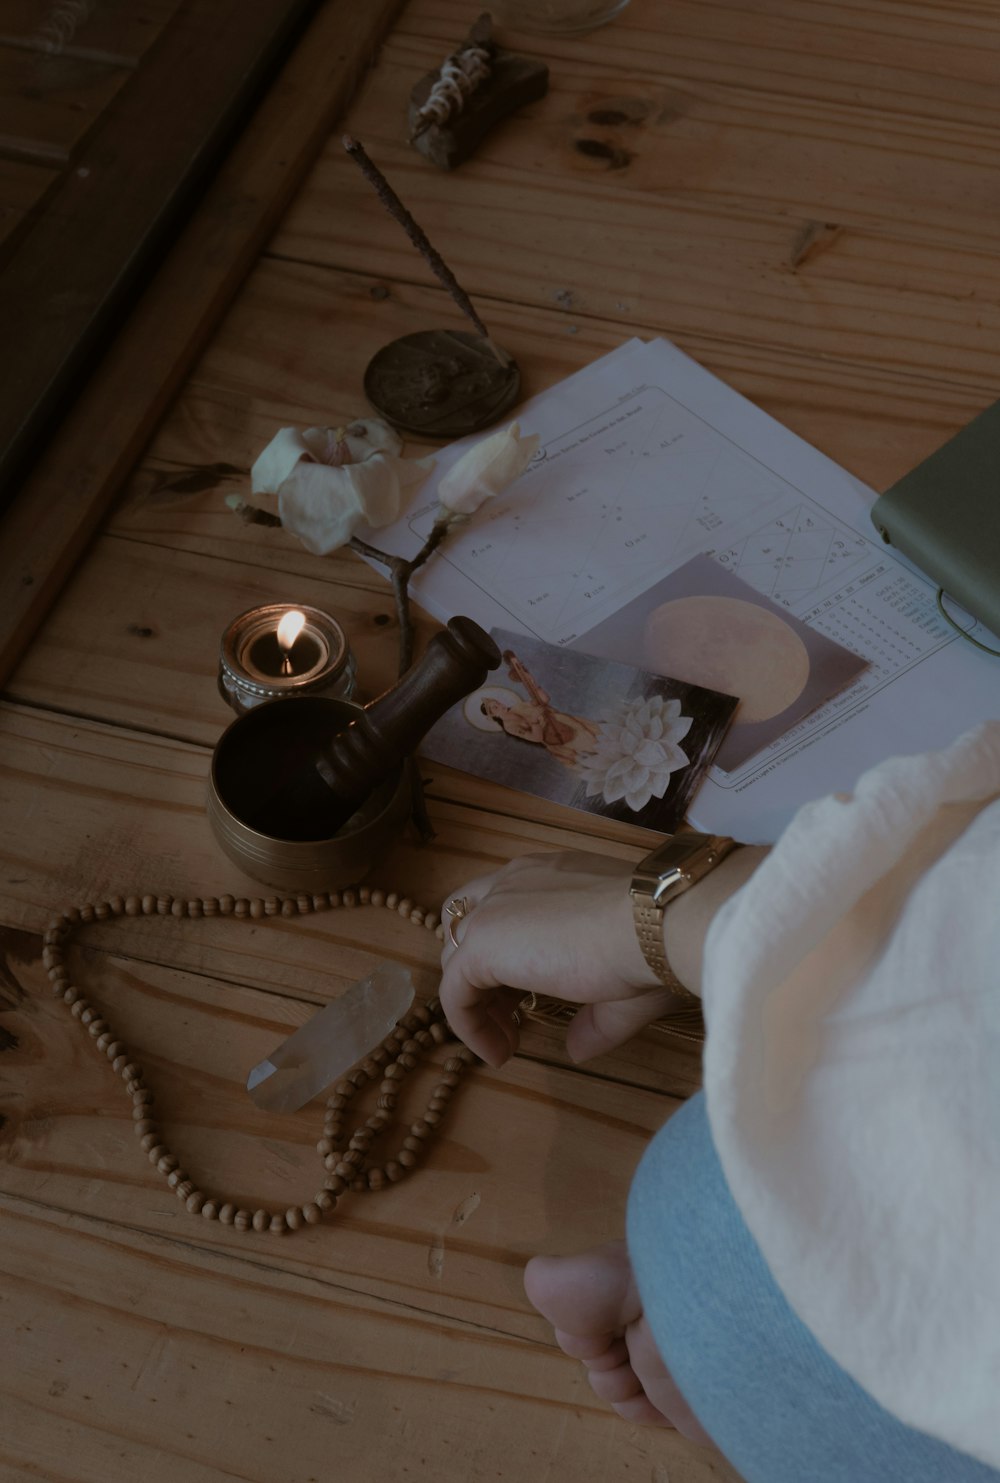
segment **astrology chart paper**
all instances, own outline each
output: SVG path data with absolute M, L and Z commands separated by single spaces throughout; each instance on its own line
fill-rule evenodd
M 978 721 L 1000 714 L 1000 666 L 965 641 L 938 615 L 933 584 L 879 540 L 869 518 L 873 492 L 665 341 L 632 341 L 524 405 L 518 414 L 521 432 L 541 435 L 539 452 L 519 480 L 454 531 L 412 584 L 416 599 L 440 620 L 464 612 L 488 628 L 497 626 L 586 651 L 586 633 L 695 556 L 703 554 L 820 632 L 866 659 L 867 667 L 856 680 L 730 773 L 714 767 L 690 808 L 689 819 L 700 827 L 761 841 L 774 840 L 798 806 L 827 791 L 849 789 L 862 771 L 890 755 L 943 746 Z M 444 450 L 405 518 L 370 536 L 379 547 L 410 557 L 418 549 L 433 523 L 437 480 L 476 439 L 467 439 Z M 979 635 L 974 619 L 964 615 L 967 631 Z

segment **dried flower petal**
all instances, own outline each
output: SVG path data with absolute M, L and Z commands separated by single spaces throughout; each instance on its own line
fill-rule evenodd
M 440 505 L 451 514 L 470 516 L 486 500 L 505 489 L 521 475 L 538 449 L 540 437 L 536 434 L 521 439 L 518 422 L 514 423 L 473 445 L 441 479 L 437 492 Z
M 407 460 L 397 457 L 403 443 L 396 432 L 379 419 L 371 417 L 340 428 L 280 429 L 256 461 L 251 472 L 251 491 L 258 496 L 276 496 L 280 521 L 312 551 L 324 555 L 347 543 L 360 525 L 383 526 L 398 517 L 403 493 L 425 477 L 434 459 Z

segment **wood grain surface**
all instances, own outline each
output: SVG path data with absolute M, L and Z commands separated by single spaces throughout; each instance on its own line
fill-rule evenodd
M 0 627 L 6 678 L 0 725 L 0 1336 L 15 1360 L 0 1371 L 0 1480 L 342 1482 L 738 1483 L 717 1453 L 620 1422 L 598 1402 L 524 1299 L 520 1273 L 531 1252 L 573 1250 L 622 1234 L 629 1179 L 650 1135 L 699 1084 L 698 1050 L 648 1034 L 586 1068 L 568 1062 L 559 1028 L 526 1020 L 520 1052 L 500 1074 L 477 1067 L 459 1091 L 425 1167 L 398 1188 L 346 1199 L 332 1222 L 288 1238 L 246 1235 L 186 1214 L 137 1148 L 121 1086 L 46 984 L 40 935 L 52 910 L 141 888 L 184 896 L 261 891 L 220 855 L 203 808 L 212 747 L 229 719 L 215 683 L 219 635 L 234 614 L 258 601 L 312 601 L 344 622 L 369 695 L 393 678 L 398 631 L 385 579 L 351 553 L 316 558 L 283 533 L 243 523 L 225 505 L 280 426 L 334 425 L 367 412 L 361 382 L 369 356 L 395 335 L 458 322 L 456 309 L 341 151 L 341 126 L 360 138 L 455 270 L 499 342 L 516 354 L 530 396 L 633 335 L 661 334 L 876 489 L 885 488 L 997 396 L 1000 376 L 998 12 L 984 2 L 832 6 L 809 0 L 635 0 L 611 26 L 573 38 L 504 32 L 504 45 L 549 62 L 550 95 L 502 123 L 467 164 L 446 176 L 404 144 L 408 90 L 464 36 L 475 10 L 462 0 L 410 0 L 375 59 L 379 28 L 363 10 L 330 2 L 326 39 L 274 88 L 199 215 L 66 425 L 0 546 Z M 173 1144 L 200 1179 L 235 1199 L 286 1204 L 316 1189 L 319 1106 L 265 1117 L 242 1091 L 248 1067 L 381 958 L 409 966 L 420 996 L 436 992 L 439 947 L 433 935 L 382 909 L 343 909 L 294 921 L 132 919 L 87 927 L 71 950 L 72 971 L 141 1053 Z M 462 882 L 525 852 L 572 847 L 633 861 L 650 838 L 423 762 L 434 842 L 403 836 L 380 863 L 377 882 L 436 910 Z M 96 0 L 61 59 L 87 118 L 87 86 L 132 68 L 171 19 L 171 0 L 129 7 L 125 33 Z M 0 160 L 0 205 L 13 242 L 52 178 L 47 165 Z M 13 0 L 0 20 L 0 53 L 39 48 L 35 7 Z M 46 102 L 54 149 L 73 147 L 55 91 Z M 430 1072 L 421 1070 L 410 1091 L 416 1108 Z

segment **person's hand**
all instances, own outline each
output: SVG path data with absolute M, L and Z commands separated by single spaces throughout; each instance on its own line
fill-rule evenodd
M 676 1004 L 675 996 L 660 983 L 643 958 L 635 933 L 629 889 L 632 865 L 582 853 L 564 852 L 519 858 L 493 874 L 471 880 L 454 892 L 451 899 L 465 898 L 468 913 L 456 923 L 457 948 L 445 937 L 440 998 L 451 1028 L 478 1056 L 497 1068 L 517 1049 L 518 1033 L 514 1012 L 520 999 L 529 992 L 583 1004 L 567 1032 L 567 1051 L 576 1061 L 584 1060 L 618 1046 Z

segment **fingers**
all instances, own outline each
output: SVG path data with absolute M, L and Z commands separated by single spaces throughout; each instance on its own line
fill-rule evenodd
M 625 1043 L 651 1022 L 667 1011 L 674 1001 L 674 997 L 668 989 L 654 990 L 634 998 L 584 1005 L 578 1012 L 569 1026 L 566 1039 L 567 1052 L 574 1061 L 582 1062 L 607 1052 Z

